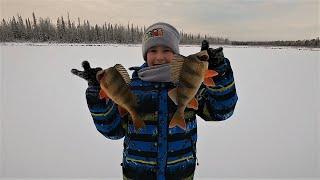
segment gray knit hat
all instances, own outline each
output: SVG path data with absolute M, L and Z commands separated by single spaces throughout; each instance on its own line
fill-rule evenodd
M 146 29 L 142 39 L 142 53 L 144 60 L 147 60 L 147 53 L 148 49 L 154 46 L 159 45 L 163 45 L 168 47 L 172 49 L 175 54 L 179 54 L 179 49 L 180 35 L 178 31 L 171 25 L 163 22 L 159 22 L 150 26 Z

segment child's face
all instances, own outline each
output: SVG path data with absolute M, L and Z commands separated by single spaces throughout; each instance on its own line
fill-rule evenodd
M 174 53 L 173 52 L 171 49 L 171 48 L 163 46 L 156 46 L 149 48 L 147 52 L 147 62 L 148 66 L 152 66 L 157 65 L 169 63 L 172 61 Z

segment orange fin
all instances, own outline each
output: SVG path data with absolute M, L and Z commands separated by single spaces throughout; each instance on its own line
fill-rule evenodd
M 215 85 L 215 84 L 212 78 L 205 78 L 203 83 L 207 86 L 212 87 L 216 86 Z
M 131 114 L 132 119 L 133 123 L 134 126 L 136 130 L 138 130 L 145 126 L 145 123 L 144 122 L 139 115 L 135 112 Z
M 169 90 L 168 95 L 175 104 L 177 105 L 177 88 L 172 88 L 174 89 Z
M 205 73 L 205 77 L 204 75 L 205 78 L 217 76 L 218 74 L 218 72 L 214 70 L 207 70 Z
M 121 117 L 123 117 L 128 113 L 125 109 L 118 105 L 118 110 Z
M 108 99 L 109 98 L 105 92 L 101 89 L 100 89 L 99 94 L 99 98 L 101 99 L 105 99 L 103 98 Z
M 194 110 L 198 110 L 198 102 L 194 97 L 187 105 L 188 108 L 193 108 Z
M 173 117 L 170 122 L 169 127 L 169 128 L 173 128 L 173 127 L 177 126 L 185 130 L 186 130 L 186 124 L 185 120 L 183 116 L 183 114 L 182 114 L 177 111 L 176 111 Z

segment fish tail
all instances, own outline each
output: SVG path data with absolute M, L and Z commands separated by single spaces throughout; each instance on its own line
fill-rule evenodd
M 145 126 L 145 124 L 141 117 L 140 117 L 138 113 L 134 112 L 131 113 L 133 124 L 136 130 L 138 130 L 143 127 Z
M 186 123 L 184 117 L 184 112 L 182 113 L 177 110 L 174 114 L 170 122 L 169 127 L 169 128 L 173 128 L 173 127 L 177 126 L 185 130 L 186 130 Z

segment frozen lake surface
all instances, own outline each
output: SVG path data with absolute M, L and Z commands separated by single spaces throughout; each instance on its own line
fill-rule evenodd
M 0 78 L 1 82 L 0 93 L 0 138 L 0 176 L 9 177 L 42 178 L 46 177 L 79 178 L 97 178 L 112 177 L 116 179 L 121 177 L 122 139 L 117 141 L 106 139 L 96 130 L 88 110 L 85 98 L 86 82 L 70 73 L 71 68 L 81 69 L 81 61 L 88 60 L 92 67 L 99 66 L 106 68 L 118 63 L 122 64 L 127 68 L 144 63 L 141 52 L 141 45 L 96 45 L 92 46 L 63 44 L 23 44 L 1 43 L 1 49 Z M 275 47 L 241 47 L 223 46 L 225 56 L 230 60 L 234 73 L 235 81 L 239 100 L 233 116 L 228 120 L 221 122 L 206 122 L 198 117 L 198 133 L 197 154 L 200 165 L 196 167 L 196 178 L 265 178 L 288 178 L 315 177 L 320 176 L 320 111 L 319 106 L 320 74 L 319 49 Z M 200 51 L 200 46 L 181 46 L 181 54 L 187 55 Z

